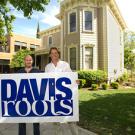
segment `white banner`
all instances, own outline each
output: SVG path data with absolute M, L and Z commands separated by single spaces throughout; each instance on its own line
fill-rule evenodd
M 34 73 L 26 74 L 28 73 L 12 74 L 0 74 L 0 123 L 18 123 L 25 122 L 23 123 L 45 122 L 62 122 L 77 121 L 79 120 L 78 99 L 78 87 L 76 81 L 78 78 L 77 73 L 73 72 L 61 72 L 57 73 Z

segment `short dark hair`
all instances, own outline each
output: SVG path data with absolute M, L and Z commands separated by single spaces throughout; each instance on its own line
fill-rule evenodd
M 50 56 L 52 50 L 56 50 L 58 53 L 60 58 L 60 50 L 59 52 L 58 48 L 54 47 L 51 47 L 49 53 Z

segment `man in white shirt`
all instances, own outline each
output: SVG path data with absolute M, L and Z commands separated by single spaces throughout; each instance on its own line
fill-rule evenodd
M 72 71 L 68 63 L 64 61 L 61 61 L 60 58 L 60 53 L 56 47 L 52 47 L 51 49 L 50 47 L 49 55 L 51 59 L 51 62 L 50 63 L 46 65 L 45 70 L 45 72 L 72 72 Z M 72 124 L 69 124 L 72 134 L 73 135 L 78 135 L 78 131 L 76 126 L 75 123 L 70 123 Z M 60 124 L 57 123 L 55 126 L 57 126 L 56 133 L 58 135 L 60 130 Z
M 45 70 L 45 72 L 72 72 L 72 71 L 68 63 L 64 61 L 62 61 L 59 59 L 60 53 L 57 48 L 53 47 L 50 49 L 50 50 L 49 54 L 51 58 L 51 62 L 50 63 L 46 65 Z

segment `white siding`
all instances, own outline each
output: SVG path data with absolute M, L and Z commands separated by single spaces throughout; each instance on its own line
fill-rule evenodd
M 120 35 L 121 37 L 121 31 L 119 25 L 109 9 L 108 7 L 107 10 L 107 37 L 108 53 L 108 76 L 109 78 L 113 78 L 119 76 L 121 73 L 121 68 L 120 64 L 121 60 L 120 60 L 121 58 L 120 53 L 123 53 L 123 49 L 121 45 L 120 46 L 121 41 L 119 40 L 121 40 Z M 118 71 L 117 72 L 115 75 L 114 70 Z M 122 56 L 123 58 L 123 55 Z M 122 65 L 123 67 L 123 64 Z

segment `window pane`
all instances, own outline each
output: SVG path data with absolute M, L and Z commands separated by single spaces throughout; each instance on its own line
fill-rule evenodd
M 35 51 L 35 48 L 30 48 L 31 51 Z
M 75 23 L 71 23 L 73 24 L 70 24 L 70 32 L 75 32 L 76 30 L 76 28 Z
M 92 12 L 90 11 L 85 11 L 85 21 L 92 21 Z
M 88 54 L 87 56 L 86 54 L 85 59 L 85 68 L 88 69 L 92 69 L 91 64 L 91 60 Z
M 76 13 L 72 13 L 71 15 L 70 13 L 70 32 L 75 32 L 76 30 Z
M 6 52 L 6 53 L 10 52 L 10 49 L 9 45 L 5 45 L 7 46 L 0 45 L 0 52 Z
M 93 69 L 93 48 L 91 47 L 86 47 L 85 50 L 85 68 L 88 69 Z
M 20 50 L 20 46 L 16 45 L 15 46 L 14 50 L 15 48 L 15 52 L 19 51 Z
M 76 22 L 76 13 L 71 13 L 70 16 L 70 23 Z
M 92 12 L 90 11 L 85 11 L 85 30 L 92 30 Z
M 49 45 L 53 44 L 52 43 L 52 37 L 49 37 Z
M 21 49 L 25 49 L 24 50 L 28 48 L 24 46 L 22 46 Z
M 93 48 L 91 47 L 86 47 L 85 50 L 85 54 L 90 55 L 92 56 L 93 54 Z
M 75 48 L 70 48 L 70 66 L 72 70 L 76 70 L 76 48 L 74 47 Z
M 85 22 L 85 30 L 92 30 L 92 23 L 88 22 Z

